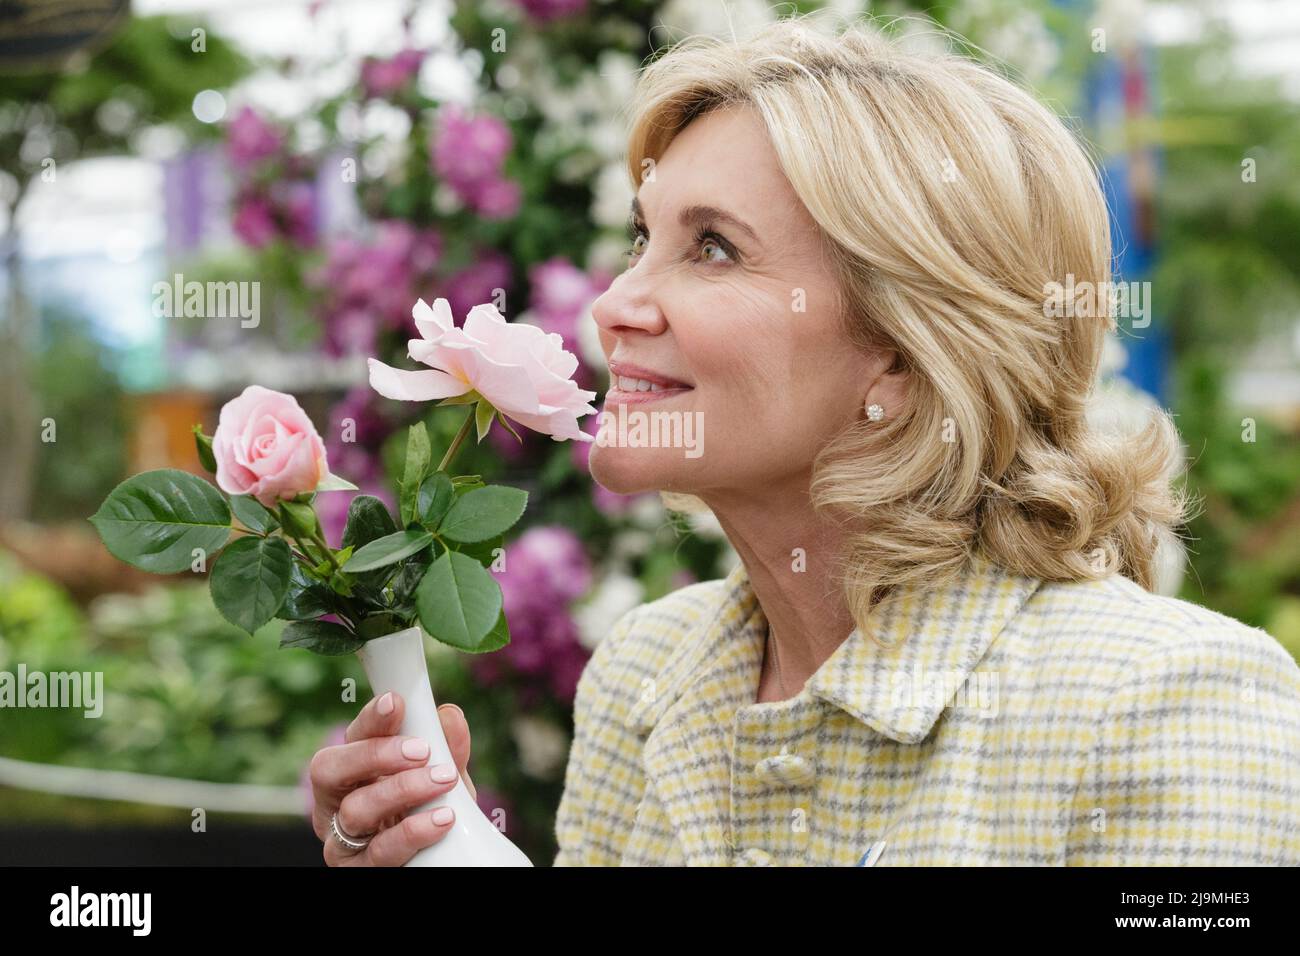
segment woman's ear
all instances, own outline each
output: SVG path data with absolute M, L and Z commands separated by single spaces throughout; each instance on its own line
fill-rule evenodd
M 900 353 L 892 349 L 881 349 L 872 354 L 867 388 L 863 397 L 864 411 L 874 405 L 883 409 L 883 418 L 895 417 L 905 404 L 910 374 Z

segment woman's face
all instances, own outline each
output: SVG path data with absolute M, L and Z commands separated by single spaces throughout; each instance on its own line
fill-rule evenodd
M 589 463 L 595 480 L 620 494 L 659 489 L 703 495 L 773 489 L 806 478 L 815 454 L 842 427 L 861 415 L 868 385 L 883 368 L 879 358 L 851 347 L 834 308 L 834 282 L 816 226 L 782 173 L 759 118 L 746 106 L 705 113 L 680 132 L 642 183 L 632 208 L 636 231 L 628 267 L 592 305 L 602 346 L 613 371 L 629 367 L 683 386 L 629 395 L 614 375 L 602 409 L 607 440 L 597 439 Z M 684 425 L 677 435 L 694 439 L 696 447 L 633 447 L 637 412 L 650 434 L 672 435 L 670 412 Z M 621 444 L 615 415 L 625 415 L 627 444 Z

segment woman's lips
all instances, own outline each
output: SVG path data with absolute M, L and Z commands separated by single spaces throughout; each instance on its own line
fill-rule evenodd
M 646 390 L 626 391 L 620 389 L 614 384 L 607 391 L 605 397 L 606 404 L 642 404 L 677 396 L 693 390 L 691 387 L 681 387 L 667 388 L 655 391 Z

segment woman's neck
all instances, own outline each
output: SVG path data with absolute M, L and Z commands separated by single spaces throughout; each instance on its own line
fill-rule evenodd
M 713 511 L 745 566 L 754 592 L 768 622 L 774 653 L 767 652 L 756 699 L 783 699 L 797 694 L 805 683 L 851 633 L 855 624 L 832 573 L 844 539 L 838 526 L 816 514 L 809 503 L 806 481 L 800 491 L 778 489 L 759 498 L 701 496 Z

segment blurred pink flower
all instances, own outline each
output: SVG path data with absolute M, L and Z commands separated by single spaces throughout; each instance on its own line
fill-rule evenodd
M 368 58 L 363 62 L 360 75 L 362 88 L 367 98 L 380 98 L 389 96 L 403 88 L 418 74 L 425 55 L 423 51 L 406 48 L 389 59 Z
M 278 233 L 270 205 L 263 199 L 256 197 L 248 197 L 239 201 L 232 222 L 232 229 L 242 242 L 253 248 L 261 248 L 273 240 Z
M 547 21 L 569 16 L 584 11 L 587 6 L 587 0 L 516 0 L 517 4 L 533 19 L 539 21 Z
M 494 178 L 475 185 L 469 205 L 488 219 L 507 219 L 516 215 L 520 207 L 522 199 L 522 189 L 518 183 L 508 179 Z
M 590 275 L 562 256 L 555 256 L 532 267 L 529 272 L 531 291 L 530 309 L 536 316 L 538 323 L 544 330 L 560 334 L 569 349 L 578 352 L 577 326 L 589 306 L 610 284 L 613 276 L 601 271 Z
M 472 264 L 452 275 L 439 284 L 439 291 L 449 302 L 455 315 L 465 314 L 477 303 L 496 300 L 497 290 L 509 290 L 511 275 L 510 259 L 495 249 L 481 250 Z
M 535 526 L 506 546 L 505 570 L 497 576 L 502 589 L 504 607 L 511 632 L 511 643 L 494 654 L 475 655 L 471 665 L 477 678 L 487 685 L 513 675 L 524 679 L 517 693 L 522 710 L 535 705 L 547 694 L 564 703 L 572 702 L 578 681 L 589 655 L 579 640 L 570 605 L 588 591 L 592 583 L 592 569 L 582 543 L 572 531 L 562 526 Z
M 432 169 L 457 195 L 466 206 L 492 219 L 510 218 L 518 211 L 522 194 L 519 184 L 502 176 L 502 165 L 512 146 L 513 138 L 508 125 L 498 118 L 487 114 L 471 115 L 457 104 L 448 104 L 441 112 L 431 136 L 430 161 Z
M 226 128 L 226 143 L 227 153 L 236 168 L 244 169 L 277 153 L 284 144 L 283 136 L 277 129 L 265 121 L 251 107 L 245 106 L 231 119 Z

